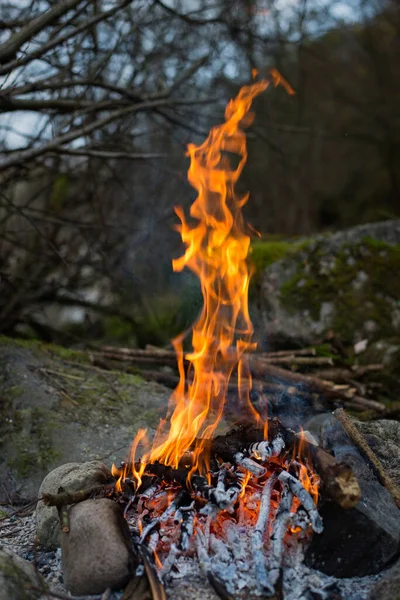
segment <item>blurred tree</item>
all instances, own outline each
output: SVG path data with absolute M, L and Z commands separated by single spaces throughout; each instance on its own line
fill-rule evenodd
M 153 323 L 167 323 L 169 333 L 181 323 L 178 313 L 189 315 L 187 301 L 183 308 L 170 296 L 161 304 L 158 297 L 167 287 L 174 292 L 179 280 L 171 274 L 170 257 L 179 250 L 179 237 L 171 232 L 174 204 L 189 205 L 195 195 L 186 181 L 185 143 L 203 139 L 211 125 L 222 120 L 225 101 L 250 79 L 254 67 L 263 75 L 273 66 L 278 68 L 297 90 L 293 97 L 280 88 L 257 99 L 257 118 L 248 135 L 249 160 L 241 185 L 252 193 L 247 209 L 248 219 L 265 233 L 306 234 L 323 228 L 400 215 L 399 189 L 400 11 L 398 3 L 387 0 L 355 0 L 351 4 L 334 0 L 287 2 L 273 0 L 4 0 L 0 25 L 0 273 L 0 333 L 31 332 L 51 340 L 58 336 L 55 325 L 62 326 L 63 310 L 68 309 L 67 322 L 84 320 L 90 333 L 102 334 L 94 325 L 98 313 L 124 320 L 140 342 L 158 340 L 149 330 Z M 165 342 L 165 331 L 158 338 Z

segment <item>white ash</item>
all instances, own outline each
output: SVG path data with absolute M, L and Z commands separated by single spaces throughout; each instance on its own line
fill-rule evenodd
M 202 590 L 206 580 L 206 571 L 211 570 L 212 574 L 223 584 L 229 594 L 238 599 L 248 599 L 254 597 L 266 597 L 264 591 L 259 588 L 255 571 L 255 563 L 249 559 L 251 548 L 253 531 L 251 527 L 239 527 L 227 522 L 227 541 L 223 542 L 212 534 L 210 538 L 210 546 L 208 553 L 203 546 L 200 564 L 197 559 L 181 556 L 176 560 L 175 566 L 177 570 L 171 572 L 167 587 L 167 596 L 169 590 L 172 598 L 179 589 L 200 578 L 200 572 L 203 573 Z M 303 554 L 304 542 L 294 536 L 292 545 L 286 547 L 282 568 L 282 584 L 283 600 L 328 600 L 335 592 L 338 598 L 356 600 L 366 600 L 373 585 L 380 579 L 381 575 L 358 578 L 340 579 L 329 576 L 309 568 L 303 564 Z M 196 597 L 205 598 L 203 593 Z M 205 596 L 213 599 L 218 596 Z M 180 580 L 181 586 L 177 585 Z

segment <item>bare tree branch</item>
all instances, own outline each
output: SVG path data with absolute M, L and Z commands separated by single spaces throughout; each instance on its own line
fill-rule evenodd
M 59 0 L 51 9 L 44 12 L 35 19 L 34 19 L 19 31 L 13 34 L 5 43 L 0 46 L 0 65 L 12 59 L 24 43 L 30 40 L 38 33 L 56 21 L 62 16 L 79 4 L 83 0 Z M 0 71 L 1 75 L 5 71 Z

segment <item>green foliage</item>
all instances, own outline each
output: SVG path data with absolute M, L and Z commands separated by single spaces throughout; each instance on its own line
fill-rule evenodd
M 136 346 L 136 333 L 133 324 L 118 316 L 108 316 L 103 319 L 104 336 L 107 341 L 125 343 L 129 345 Z
M 146 343 L 160 345 L 166 345 L 184 329 L 185 325 L 184 297 L 184 291 L 182 291 L 183 298 L 179 295 L 172 292 L 161 295 L 145 297 L 140 306 L 136 311 L 135 318 L 138 322 L 140 326 L 140 346 Z

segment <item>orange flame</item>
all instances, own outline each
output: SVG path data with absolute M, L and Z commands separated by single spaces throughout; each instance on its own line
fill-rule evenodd
M 239 400 L 250 409 L 257 422 L 260 418 L 249 401 L 251 377 L 244 353 L 256 347 L 251 342 L 253 329 L 248 310 L 248 290 L 250 275 L 246 261 L 250 244 L 250 237 L 244 233 L 244 224 L 241 210 L 248 198 L 236 196 L 234 188 L 247 159 L 246 136 L 241 127 L 251 124 L 253 115 L 249 112 L 253 99 L 268 87 L 269 81 L 261 81 L 242 88 L 237 97 L 229 102 L 225 112 L 225 122 L 213 128 L 204 143 L 199 146 L 189 144 L 188 151 L 191 161 L 187 178 L 199 194 L 189 210 L 195 223 L 188 223 L 181 207 L 174 210 L 182 222 L 179 228 L 186 250 L 182 257 L 173 261 L 174 271 L 180 271 L 187 266 L 200 278 L 204 304 L 202 312 L 193 329 L 193 351 L 185 357 L 189 360 L 192 379 L 188 384 L 185 375 L 181 340 L 174 341 L 179 363 L 180 381 L 172 397 L 174 408 L 167 437 L 162 430 L 158 431 L 149 459 L 177 467 L 181 458 L 194 441 L 200 439 L 195 452 L 196 467 L 201 468 L 199 461 L 203 454 L 203 440 L 211 438 L 221 418 L 232 372 L 237 368 Z M 237 165 L 232 165 L 235 156 Z

